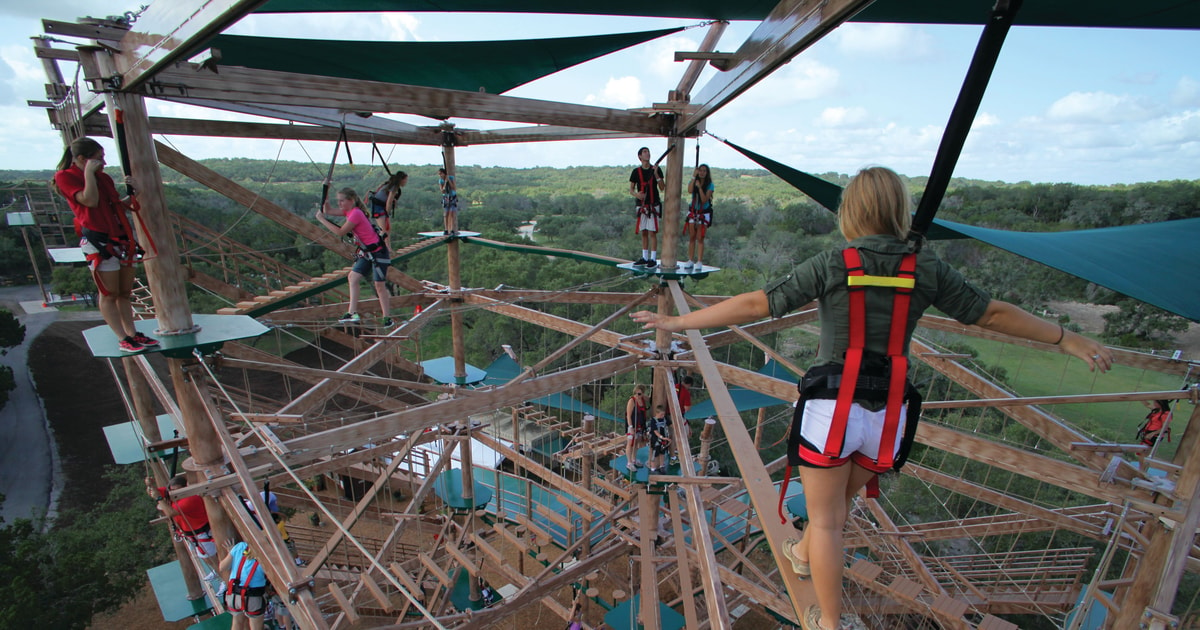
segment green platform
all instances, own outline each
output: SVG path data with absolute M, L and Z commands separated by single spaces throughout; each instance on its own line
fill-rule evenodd
M 442 384 L 450 384 L 465 385 L 479 383 L 486 378 L 487 372 L 473 365 L 465 364 L 466 378 L 459 378 L 455 376 L 454 357 L 442 357 L 423 361 L 420 364 L 426 376 Z
M 222 613 L 222 614 L 189 626 L 187 630 L 229 630 L 232 625 L 232 616 L 228 613 Z
M 146 570 L 165 622 L 175 622 L 191 617 L 195 617 L 210 610 L 211 606 L 206 596 L 198 600 L 191 601 L 187 600 L 187 589 L 181 569 L 178 560 Z
M 9 227 L 17 227 L 36 226 L 36 221 L 31 212 L 9 212 L 7 215 L 7 223 Z
M 720 271 L 722 269 L 708 265 L 704 265 L 698 269 L 694 267 L 686 270 L 678 267 L 669 270 L 658 266 L 651 267 L 634 265 L 630 263 L 623 263 L 615 266 L 620 269 L 632 272 L 636 275 L 649 277 L 658 276 L 666 280 L 677 280 L 689 278 L 701 279 L 705 278 L 711 273 Z
M 106 324 L 83 331 L 83 335 L 95 357 L 102 358 L 116 358 L 145 353 L 160 352 L 171 358 L 190 358 L 194 349 L 198 349 L 204 354 L 211 354 L 220 348 L 225 342 L 256 337 L 266 333 L 269 329 L 251 317 L 243 315 L 228 315 L 194 314 L 193 323 L 201 327 L 200 332 L 182 335 L 162 336 L 155 333 L 159 326 L 157 319 L 135 321 L 137 330 L 160 341 L 160 346 L 146 349 L 138 353 L 121 352 L 116 336 Z
M 129 421 L 104 427 L 104 432 L 112 455 L 116 464 L 127 464 L 143 461 L 145 458 L 143 449 L 146 441 L 140 425 L 136 422 Z M 176 428 L 169 414 L 161 414 L 156 417 L 161 439 L 170 439 L 175 437 Z M 179 437 L 186 437 L 181 433 Z
M 630 599 L 618 604 L 604 616 L 604 623 L 613 630 L 634 630 L 647 627 L 642 624 L 638 624 L 636 620 L 640 613 L 640 595 L 634 595 Z M 685 617 L 661 602 L 659 604 L 660 630 L 679 630 L 685 627 Z
M 434 491 L 437 496 L 450 507 L 455 509 L 474 510 L 486 507 L 492 500 L 493 492 L 490 488 L 478 481 L 474 481 L 474 495 L 472 503 L 462 496 L 462 469 L 451 469 L 440 474 L 435 482 Z

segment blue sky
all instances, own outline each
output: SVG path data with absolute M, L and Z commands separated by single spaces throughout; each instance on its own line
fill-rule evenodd
M 1200 69 L 1192 62 L 1200 51 L 1200 32 L 1099 29 L 1014 28 L 1010 34 L 955 175 L 988 180 L 1103 184 L 1200 178 Z M 927 175 L 941 135 L 978 37 L 979 27 L 845 25 L 708 120 L 709 132 L 805 171 L 850 173 L 869 164 L 884 164 L 910 176 Z M 600 17 L 414 13 L 250 17 L 230 31 L 245 34 L 336 39 L 374 38 L 398 40 L 495 39 L 581 35 L 689 25 L 691 21 Z M 6 24 L 0 45 L 0 169 L 52 168 L 61 151 L 58 135 L 50 129 L 43 112 L 25 107 L 26 99 L 43 99 L 44 78 L 28 37 L 41 32 L 39 18 L 69 19 L 118 13 L 137 5 L 89 0 L 54 0 L 43 5 L 4 6 L 0 13 Z M 567 70 L 511 91 L 510 95 L 627 108 L 661 102 L 678 81 L 685 65 L 671 61 L 674 50 L 695 50 L 705 30 L 692 29 Z M 553 143 L 459 148 L 458 163 L 517 167 L 633 164 L 637 147 L 648 143 L 657 154 L 666 146 L 662 140 Z M 332 144 L 173 137 L 168 141 L 194 158 L 235 156 L 300 160 L 327 161 Z M 751 163 L 710 137 L 701 141 L 701 160 L 718 167 L 752 167 Z M 424 164 L 441 162 L 436 147 L 382 147 L 392 162 Z M 231 119 L 235 116 L 151 102 L 151 114 Z M 736 22 L 726 31 L 718 50 L 734 51 L 755 26 Z M 463 120 L 464 128 L 491 128 L 510 124 Z M 418 124 L 430 124 L 427 118 L 397 116 Z M 363 145 L 353 155 L 364 161 L 369 151 Z M 715 71 L 707 68 L 695 94 Z M 63 72 L 70 78 L 75 67 L 64 63 Z M 688 164 L 695 155 L 689 142 Z

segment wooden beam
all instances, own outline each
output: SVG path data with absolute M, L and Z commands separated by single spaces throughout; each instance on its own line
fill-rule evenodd
M 283 413 L 307 415 L 338 393 L 341 381 L 330 378 L 324 378 L 279 411 Z M 374 342 L 366 349 L 340 367 L 337 371 L 348 375 L 358 375 L 370 368 L 394 351 L 394 347 L 388 342 Z M 421 321 L 435 317 L 441 307 L 441 301 L 434 304 L 392 330 L 391 335 L 403 335 L 410 328 L 422 326 Z
M 351 111 L 417 114 L 439 119 L 457 117 L 552 125 L 658 135 L 665 135 L 664 119 L 607 108 L 429 87 L 262 70 L 231 66 L 221 66 L 218 73 L 187 66 L 178 66 L 159 73 L 158 78 L 162 87 L 148 90 L 149 96 L 172 95 L 185 91 L 188 98 L 284 105 L 302 101 L 312 106 Z
M 917 324 L 923 328 L 948 332 L 979 338 L 1000 341 L 1013 345 L 1033 348 L 1051 352 L 1065 354 L 1059 346 L 1014 337 L 985 330 L 977 326 L 964 325 L 952 319 L 925 314 Z M 1184 377 L 1194 368 L 1194 363 L 1186 360 L 1163 357 L 1116 348 L 1108 348 L 1113 355 L 1117 364 Z
M 936 401 L 922 403 L 922 410 L 930 409 L 998 407 L 1004 407 L 1061 404 L 1076 404 L 1102 402 L 1116 402 L 1189 399 L 1191 395 L 1189 391 L 1170 390 L 1166 391 L 1140 392 L 1022 397 L 989 398 L 985 399 Z M 1092 444 L 1088 442 L 1076 442 L 1068 450 L 1090 450 L 1077 444 Z M 1115 445 L 1123 448 L 1136 445 Z
M 642 348 L 623 342 L 621 336 L 608 330 L 594 330 L 585 324 L 532 309 L 492 300 L 476 294 L 467 294 L 463 296 L 467 303 L 481 306 L 490 311 L 507 315 L 514 318 L 573 336 L 588 335 L 590 340 L 605 346 L 631 351 L 644 352 Z
M 1141 489 L 1118 486 L 1101 482 L 1097 471 L 993 442 L 987 439 L 926 422 L 921 422 L 917 430 L 917 442 L 1039 481 L 1046 482 L 1104 501 L 1119 503 L 1135 498 L 1142 501 L 1149 501 L 1151 494 Z
M 631 139 L 653 137 L 658 134 L 632 133 L 616 131 L 606 131 L 547 125 L 532 126 L 490 130 L 458 130 L 456 140 L 459 146 L 506 144 L 533 142 L 591 140 L 598 139 Z
M 231 137 L 288 140 L 336 142 L 340 137 L 338 128 L 299 124 L 290 124 L 156 117 L 151 117 L 150 122 L 152 131 L 157 134 L 214 137 Z M 346 129 L 347 141 L 415 145 L 437 145 L 440 138 L 430 133 L 415 133 L 402 135 L 394 132 L 363 132 Z
M 337 583 L 331 581 L 328 585 L 329 591 L 334 598 L 342 612 L 351 623 L 357 623 L 360 618 L 353 604 L 341 589 Z
M 288 365 L 283 363 L 256 361 L 225 357 L 222 361 L 222 367 L 238 368 L 271 372 L 294 376 L 305 375 L 308 382 L 318 382 L 324 379 L 330 379 L 354 383 L 370 383 L 395 388 L 424 391 L 449 392 L 471 396 L 473 392 L 443 385 L 383 377 L 366 374 L 350 374 L 333 370 L 306 367 L 295 364 Z M 298 415 L 290 417 L 303 417 Z
M 638 361 L 637 357 L 626 356 L 615 358 L 533 379 L 511 387 L 498 388 L 481 395 L 442 401 L 360 422 L 355 424 L 295 438 L 286 443 L 291 451 L 302 451 L 311 448 L 314 454 L 355 448 L 369 441 L 424 429 L 451 418 L 463 418 L 565 390 L 577 385 L 612 376 L 634 369 Z M 303 453 L 297 453 L 297 457 L 303 457 Z
M 772 516 L 775 512 L 777 493 L 738 411 L 699 331 L 690 330 L 687 334 L 699 368 L 717 412 L 717 416 L 744 481 L 748 495 L 769 544 L 777 566 L 791 568 L 783 541 L 794 533 Z M 792 609 L 776 611 L 795 622 L 802 613 L 801 586 L 796 574 L 786 569 L 780 571 L 780 578 L 790 597 Z M 678 282 L 670 279 L 668 285 L 680 314 L 691 312 Z
M 723 379 L 731 384 L 736 385 L 786 401 L 795 401 L 799 396 L 796 384 L 724 363 L 714 362 L 715 367 Z
M 700 106 L 695 113 L 684 117 L 677 129 L 684 132 L 698 125 L 716 111 L 790 60 L 797 54 L 814 43 L 869 4 L 872 0 L 782 0 L 760 24 L 735 53 L 736 60 L 727 71 L 714 76 L 693 101 Z
M 687 101 L 705 65 L 713 57 L 704 58 L 708 56 L 724 54 L 714 52 L 729 23 L 721 20 L 710 24 L 708 31 L 699 46 L 696 52 L 676 51 L 675 56 L 675 61 L 682 61 L 680 55 L 697 55 L 690 58 L 696 60 L 689 64 L 674 91 Z

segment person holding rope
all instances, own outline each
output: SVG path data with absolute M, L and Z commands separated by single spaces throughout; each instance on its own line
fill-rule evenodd
M 712 201 L 715 190 L 708 165 L 700 164 L 695 170 L 693 179 L 688 183 L 688 192 L 692 196 L 684 226 L 684 235 L 688 237 L 688 259 L 679 266 L 686 271 L 695 268 L 698 272 L 703 269 L 702 260 L 704 252 L 704 241 L 707 229 L 712 223 Z
M 627 427 L 626 440 L 627 469 L 632 472 L 638 470 L 637 454 L 637 447 L 644 441 L 648 427 L 648 401 L 645 396 L 645 388 L 641 385 L 637 385 L 627 403 L 626 412 Z
M 185 497 L 175 501 L 171 497 L 171 491 L 181 490 L 187 486 L 186 475 L 180 474 L 172 478 L 167 487 L 155 487 L 150 477 L 145 478 L 147 494 L 155 501 L 156 508 L 165 516 L 169 517 L 175 534 L 185 540 L 202 564 L 210 569 L 204 580 L 209 581 L 216 577 L 208 563 L 216 557 L 216 547 L 203 498 L 197 495 Z
M 444 167 L 438 169 L 438 182 L 442 197 L 444 229 L 443 235 L 457 234 L 458 220 L 458 207 L 459 203 L 455 175 L 447 175 L 447 171 Z
M 358 247 L 356 262 L 348 276 L 350 297 L 348 311 L 339 321 L 343 323 L 359 323 L 363 320 L 358 312 L 359 297 L 361 290 L 360 283 L 369 274 L 380 304 L 382 325 L 387 328 L 394 323 L 390 317 L 390 295 L 386 283 L 387 271 L 391 264 L 390 254 L 382 233 L 361 209 L 362 203 L 356 192 L 348 186 L 337 193 L 337 208 L 331 207 L 326 200 L 316 213 L 316 218 L 325 227 L 339 237 L 352 233 Z M 340 227 L 327 219 L 326 214 L 345 217 L 346 221 Z
M 1171 418 L 1170 400 L 1155 400 L 1149 402 L 1150 411 L 1145 418 L 1144 422 L 1137 432 L 1137 437 L 1141 444 L 1152 448 L 1162 434 L 1170 441 L 1171 431 L 1169 425 Z
M 661 213 L 661 192 L 664 188 L 664 176 L 661 169 L 650 162 L 651 155 L 649 147 L 641 147 L 637 154 L 641 164 L 632 171 L 629 180 L 629 192 L 636 200 L 636 230 L 641 234 L 642 244 L 641 258 L 633 260 L 633 266 L 657 267 L 657 235 Z
M 407 183 L 408 177 L 406 173 L 401 170 L 389 176 L 384 182 L 369 195 L 371 217 L 381 228 L 386 242 L 391 231 L 390 218 L 394 213 L 395 206 L 402 193 L 402 189 Z
M 798 464 L 811 518 L 801 539 L 784 541 L 784 551 L 797 575 L 812 578 L 817 603 L 803 612 L 801 620 L 804 630 L 833 630 L 845 627 L 841 619 L 841 589 L 844 564 L 843 530 L 854 495 L 880 473 L 901 467 L 913 440 L 919 413 L 919 395 L 907 379 L 907 350 L 918 319 L 932 305 L 962 323 L 1055 346 L 1087 363 L 1090 369 L 1105 372 L 1113 366 L 1113 354 L 1101 344 L 993 298 L 927 249 L 908 239 L 911 227 L 910 196 L 898 174 L 886 168 L 874 167 L 861 170 L 843 190 L 838 218 L 847 246 L 817 254 L 766 287 L 681 316 L 639 311 L 630 316 L 646 328 L 674 332 L 739 324 L 779 316 L 817 299 L 822 338 L 817 360 L 804 377 L 788 444 L 789 467 Z
M 105 161 L 105 150 L 96 140 L 86 137 L 80 137 L 68 144 L 53 180 L 73 212 L 76 233 L 81 236 L 80 246 L 87 260 L 99 293 L 99 308 L 105 321 L 117 337 L 120 351 L 132 353 L 160 345 L 158 341 L 135 329 L 131 297 L 135 272 L 133 266 L 141 252 L 126 212 L 138 208 L 131 198 L 121 198 L 111 177 L 103 172 Z M 125 182 L 132 184 L 130 177 Z

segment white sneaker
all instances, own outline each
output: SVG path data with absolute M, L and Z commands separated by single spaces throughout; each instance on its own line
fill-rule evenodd
M 691 269 L 693 265 L 692 261 L 688 260 L 679 264 L 680 269 L 686 270 Z
M 638 465 L 635 463 L 631 461 L 627 461 L 627 465 L 626 466 L 629 471 L 635 471 L 638 469 Z
M 215 579 L 216 579 L 216 575 L 214 571 L 209 571 L 202 579 L 205 581 L 211 581 Z

